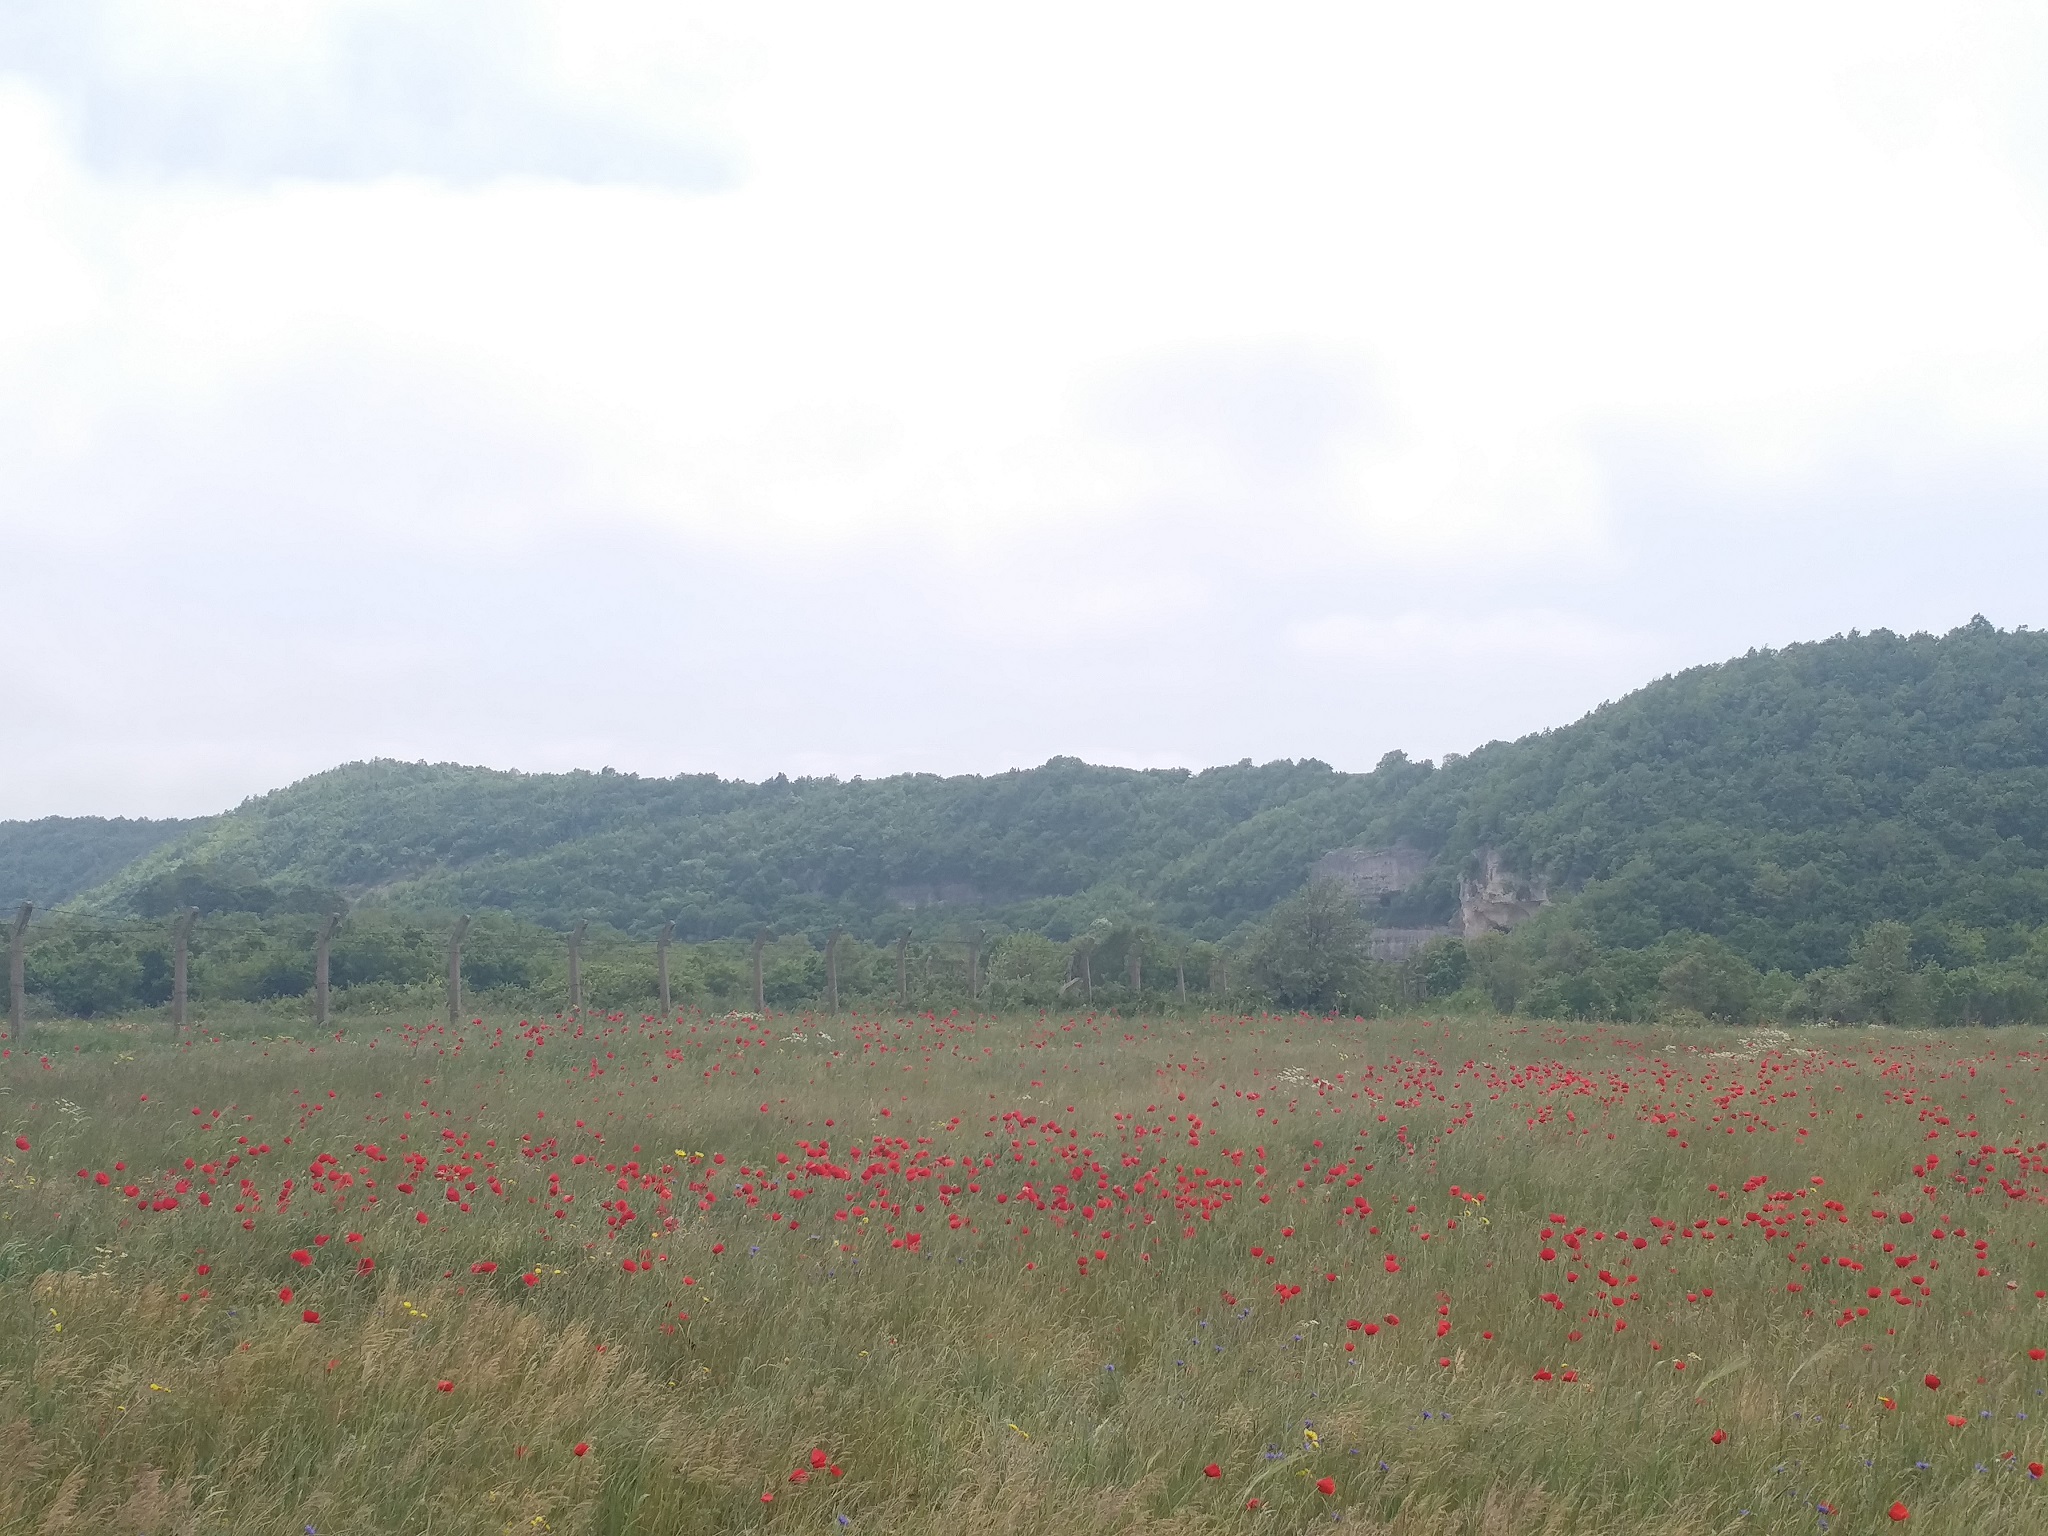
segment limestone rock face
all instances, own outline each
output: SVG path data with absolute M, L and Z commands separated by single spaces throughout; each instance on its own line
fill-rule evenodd
M 1330 880 L 1342 885 L 1356 897 L 1366 899 L 1395 894 L 1407 890 L 1419 880 L 1431 862 L 1429 854 L 1417 849 L 1397 846 L 1381 848 L 1342 848 L 1327 853 L 1311 867 L 1311 878 L 1319 880 Z
M 1460 881 L 1460 920 L 1463 936 L 1469 939 L 1496 932 L 1506 932 L 1527 920 L 1548 902 L 1547 886 L 1541 877 L 1519 877 L 1504 869 L 1497 849 L 1488 846 L 1477 850 L 1480 863 L 1479 874 Z

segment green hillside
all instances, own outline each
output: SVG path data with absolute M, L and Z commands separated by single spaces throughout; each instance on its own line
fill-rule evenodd
M 884 993 L 895 962 L 876 947 L 907 929 L 931 944 L 1016 934 L 1001 961 L 1049 997 L 1085 948 L 1114 987 L 1133 952 L 1199 977 L 1236 975 L 1281 1000 L 1479 987 L 1497 1006 L 1630 1017 L 1671 996 L 1698 1010 L 1742 1011 L 1713 999 L 1769 997 L 1831 1016 L 1888 1010 L 1882 964 L 1942 977 L 1955 1017 L 2034 1017 L 2048 997 L 2048 634 L 1999 631 L 1980 620 L 1944 636 L 1861 634 L 1752 654 L 1662 679 L 1569 725 L 1432 764 L 1390 754 L 1372 773 L 1341 774 L 1314 760 L 1167 772 L 1104 768 L 1065 758 L 995 776 L 735 781 L 593 773 L 546 775 L 388 761 L 350 764 L 257 799 L 152 848 L 80 898 L 31 963 L 83 998 L 155 997 L 163 915 L 196 905 L 223 995 L 288 995 L 303 988 L 312 915 L 348 905 L 347 974 L 424 986 L 434 974 L 437 923 L 454 911 L 496 913 L 494 973 L 504 986 L 539 985 L 559 972 L 559 934 L 580 920 L 628 950 L 674 920 L 679 939 L 704 945 L 769 931 L 796 948 L 781 953 L 785 998 L 812 997 L 823 982 L 815 947 L 836 927 L 867 943 L 847 961 Z M 1417 851 L 1420 877 L 1366 909 L 1383 928 L 1440 928 L 1459 917 L 1460 882 L 1488 857 L 1522 883 L 1547 885 L 1551 904 L 1512 937 L 1441 947 L 1394 976 L 1337 967 L 1318 989 L 1289 984 L 1267 921 L 1332 849 L 1397 846 Z M 738 986 L 738 951 L 716 950 L 705 971 Z
M 385 761 L 347 765 L 262 797 L 153 850 L 90 896 L 100 912 L 168 909 L 181 869 L 200 898 L 224 882 L 257 881 L 290 907 L 293 889 L 409 909 L 500 909 L 554 928 L 585 918 L 641 936 L 673 918 L 688 939 L 845 927 L 875 938 L 973 921 L 1067 936 L 1097 916 L 1138 917 L 1211 939 L 1242 930 L 1303 882 L 1314 859 L 1336 847 L 1407 842 L 1436 856 L 1433 870 L 1380 920 L 1429 924 L 1454 912 L 1458 872 L 1485 845 L 1575 903 L 1603 943 L 1639 948 L 1673 929 L 1715 934 L 1757 964 L 1799 972 L 1844 961 L 1854 935 L 1881 918 L 1975 929 L 2048 921 L 2048 634 L 1998 631 L 1981 621 L 1942 637 L 1865 634 L 1759 653 L 1662 679 L 1567 726 L 1431 766 L 1392 755 L 1370 774 L 1343 774 L 1312 760 L 1185 771 L 1105 769 L 1070 759 L 992 776 L 727 781 L 704 775 L 655 780 L 610 772 L 546 775 Z
M 1545 878 L 1601 943 L 1635 949 L 1675 930 L 1716 935 L 1757 965 L 1799 972 L 1844 961 L 1855 934 L 1881 919 L 1913 923 L 1924 934 L 2048 923 L 2048 633 L 2000 632 L 1981 620 L 1941 637 L 1872 633 L 1760 652 L 1662 679 L 1565 727 L 1480 750 L 1434 769 L 1391 760 L 1370 776 L 1333 776 L 1320 791 L 1263 812 L 1164 872 L 1155 892 L 1184 923 L 1226 921 L 1275 901 L 1301 882 L 1307 862 L 1325 848 L 1406 840 L 1437 855 L 1436 870 L 1419 893 L 1449 911 L 1453 877 L 1482 846 L 1498 847 L 1511 867 Z
M 141 857 L 203 824 L 189 820 L 159 820 L 91 817 L 49 817 L 25 821 L 0 821 L 0 899 L 10 910 L 23 899 L 44 907 L 54 906 L 107 881 Z

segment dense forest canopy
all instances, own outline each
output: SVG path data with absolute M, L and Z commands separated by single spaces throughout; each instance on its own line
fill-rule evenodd
M 196 821 L 56 816 L 27 821 L 0 821 L 0 898 L 11 906 L 24 899 L 51 907 L 111 879 L 139 858 L 202 825 Z
M 1066 759 L 994 776 L 729 781 L 706 775 L 532 774 L 388 761 L 348 764 L 186 827 L 147 823 L 0 823 L 0 873 L 45 905 L 98 876 L 69 917 L 103 934 L 192 905 L 220 932 L 294 934 L 328 909 L 403 925 L 458 911 L 492 912 L 534 936 L 588 921 L 621 942 L 649 939 L 667 921 L 694 944 L 770 933 L 813 952 L 840 928 L 871 950 L 908 930 L 922 943 L 982 936 L 1064 946 L 1057 984 L 1071 982 L 1073 946 L 1142 947 L 1206 978 L 1210 959 L 1243 950 L 1242 984 L 1289 999 L 1274 923 L 1331 849 L 1400 845 L 1417 851 L 1422 876 L 1362 914 L 1383 927 L 1433 927 L 1457 918 L 1460 884 L 1487 856 L 1548 890 L 1553 901 L 1526 933 L 1467 946 L 1410 989 L 1481 988 L 1500 1005 L 1617 1014 L 1681 994 L 1710 1014 L 1739 994 L 1791 1006 L 1790 980 L 1869 971 L 1880 931 L 1910 971 L 2027 967 L 2048 914 L 2048 634 L 1999 631 L 1981 619 L 1946 635 L 1857 634 L 1750 655 L 1666 677 L 1569 725 L 1432 764 L 1392 753 L 1369 773 L 1340 773 L 1315 760 L 1139 772 Z M 1323 993 L 1360 999 L 1387 980 L 1319 961 Z

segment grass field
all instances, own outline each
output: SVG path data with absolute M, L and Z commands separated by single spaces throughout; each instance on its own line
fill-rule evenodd
M 2042 1039 L 2030 1033 L 1717 1032 L 1424 1020 L 697 1017 L 435 1023 L 298 1039 L 73 1025 L 36 1032 L 0 1073 L 0 1532 L 168 1532 L 1059 1531 L 1724 1532 L 2048 1532 L 2048 1275 Z

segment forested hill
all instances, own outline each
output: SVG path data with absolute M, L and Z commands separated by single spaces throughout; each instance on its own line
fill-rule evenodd
M 107 881 L 145 854 L 204 824 L 198 821 L 56 816 L 24 821 L 0 821 L 0 899 L 10 910 L 17 901 L 32 900 L 43 907 L 53 905 Z
M 671 918 L 687 938 L 844 927 L 878 938 L 907 925 L 929 932 L 1032 927 L 1061 938 L 1101 916 L 1218 938 L 1241 930 L 1302 884 L 1316 858 L 1335 847 L 1407 843 L 1432 855 L 1430 871 L 1379 920 L 1422 925 L 1451 915 L 1459 875 L 1486 846 L 1576 909 L 1580 926 L 1603 944 L 1638 948 L 1675 929 L 1717 934 L 1758 965 L 1799 972 L 1843 961 L 1855 933 L 1893 917 L 1926 934 L 2048 922 L 2048 634 L 1999 631 L 1981 620 L 1944 636 L 1855 635 L 1768 651 L 1666 677 L 1567 726 L 1430 765 L 1392 755 L 1370 774 L 1342 774 L 1312 760 L 1185 771 L 1102 769 L 1068 758 L 992 777 L 724 781 L 711 776 L 537 775 L 387 761 L 347 765 L 252 801 L 144 856 L 87 898 L 97 911 L 306 909 L 333 898 L 425 910 L 503 909 L 558 928 L 583 917 L 643 936 Z

